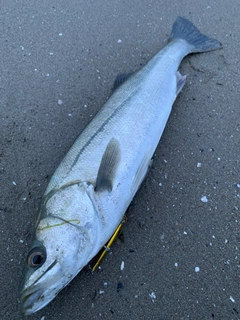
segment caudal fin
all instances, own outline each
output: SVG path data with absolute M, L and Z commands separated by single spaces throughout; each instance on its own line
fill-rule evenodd
M 222 47 L 222 44 L 217 40 L 209 37 L 203 34 L 195 27 L 193 23 L 186 19 L 182 17 L 178 17 L 174 23 L 173 26 L 171 35 L 169 40 L 179 39 L 183 39 L 187 41 L 192 47 L 191 52 L 204 52 L 214 50 L 216 50 Z

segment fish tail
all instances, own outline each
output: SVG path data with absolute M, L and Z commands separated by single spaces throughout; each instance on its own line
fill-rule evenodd
M 214 50 L 216 50 L 222 47 L 222 44 L 217 40 L 209 37 L 203 34 L 197 29 L 193 23 L 186 19 L 182 17 L 177 17 L 176 21 L 174 22 L 171 35 L 169 40 L 171 41 L 175 39 L 182 39 L 188 42 L 188 43 L 191 47 L 191 51 L 192 53 L 197 52 L 204 52 Z

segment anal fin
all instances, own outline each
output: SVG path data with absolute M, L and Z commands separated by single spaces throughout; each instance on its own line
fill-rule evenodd
M 187 75 L 182 76 L 180 72 L 178 70 L 176 75 L 177 87 L 177 91 L 176 95 L 180 94 L 179 93 L 182 89 L 185 84 Z

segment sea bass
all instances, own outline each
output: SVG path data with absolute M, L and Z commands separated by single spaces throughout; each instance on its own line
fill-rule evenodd
M 151 163 L 154 152 L 159 142 L 172 108 L 175 99 L 185 84 L 186 76 L 182 76 L 178 71 L 179 64 L 184 57 L 190 53 L 210 51 L 221 48 L 221 43 L 200 33 L 192 23 L 184 18 L 178 17 L 174 23 L 168 44 L 158 53 L 139 71 L 129 76 L 113 93 L 109 99 L 80 135 L 62 161 L 52 177 L 42 200 L 34 238 L 26 262 L 20 297 L 22 301 L 23 311 L 26 315 L 32 314 L 47 305 L 80 271 L 99 251 L 109 239 L 123 218 L 124 214 L 145 176 Z

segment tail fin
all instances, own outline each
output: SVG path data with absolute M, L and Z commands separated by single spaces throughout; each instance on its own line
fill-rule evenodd
M 189 44 L 193 46 L 191 52 L 204 52 L 214 50 L 216 50 L 222 47 L 222 45 L 219 41 L 209 37 L 203 34 L 195 27 L 193 23 L 186 19 L 182 17 L 178 17 L 174 23 L 173 26 L 171 35 L 169 40 L 179 39 L 183 39 L 187 41 Z

